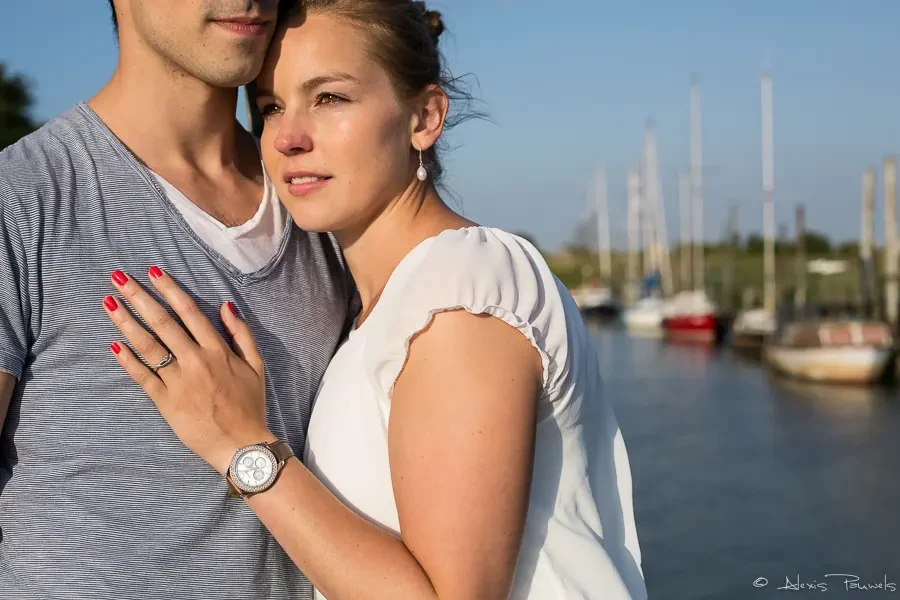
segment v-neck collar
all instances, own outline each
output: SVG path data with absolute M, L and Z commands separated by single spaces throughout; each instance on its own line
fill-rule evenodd
M 207 256 L 234 280 L 240 284 L 248 284 L 265 278 L 276 268 L 285 255 L 287 246 L 293 233 L 293 221 L 291 215 L 287 212 L 280 245 L 277 251 L 265 266 L 252 273 L 243 273 L 224 257 L 207 245 L 196 233 L 184 219 L 179 210 L 173 205 L 149 170 L 124 144 L 108 127 L 90 106 L 83 102 L 75 106 L 85 118 L 94 123 L 124 160 L 147 185 L 152 197 L 158 202 L 173 220 Z

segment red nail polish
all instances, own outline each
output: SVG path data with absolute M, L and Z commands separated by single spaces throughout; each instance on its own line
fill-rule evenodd
M 115 270 L 112 274 L 112 278 L 117 284 L 122 285 L 126 284 L 128 280 L 125 274 L 119 270 Z
M 226 304 L 229 309 L 232 313 L 232 314 L 237 315 L 236 310 L 234 306 L 231 301 L 226 302 Z
M 106 296 L 103 301 L 104 306 L 110 311 L 113 312 L 118 308 L 118 304 L 114 297 L 110 296 Z
M 151 278 L 157 279 L 161 278 L 163 275 L 162 271 L 156 266 L 152 266 L 149 270 L 149 274 Z
M 115 342 L 110 345 L 110 347 L 113 353 L 117 355 L 121 352 L 121 348 L 119 344 Z

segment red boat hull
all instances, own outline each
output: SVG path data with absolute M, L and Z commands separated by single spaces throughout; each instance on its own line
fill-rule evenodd
M 701 314 L 699 315 L 688 315 L 667 317 L 663 322 L 665 339 L 677 342 L 707 344 L 716 344 L 722 340 L 724 331 L 723 323 L 716 314 Z

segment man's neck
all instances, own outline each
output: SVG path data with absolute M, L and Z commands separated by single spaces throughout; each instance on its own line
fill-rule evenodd
M 242 130 L 236 120 L 236 90 L 208 85 L 179 71 L 155 56 L 131 56 L 123 49 L 119 64 L 111 80 L 88 104 L 111 130 L 147 168 L 166 179 L 203 211 L 221 223 L 231 227 L 247 222 L 257 212 L 263 193 L 263 175 L 258 150 L 251 136 Z
M 152 167 L 178 164 L 211 170 L 237 162 L 237 143 L 238 127 L 235 119 L 237 99 L 237 90 L 213 87 L 178 71 L 156 58 L 145 58 L 139 61 L 121 59 L 109 83 L 87 103 L 114 133 L 140 158 Z

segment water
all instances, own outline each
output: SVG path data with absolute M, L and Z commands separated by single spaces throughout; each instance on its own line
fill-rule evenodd
M 785 598 L 794 595 L 834 598 L 900 597 L 900 394 L 896 390 L 840 388 L 788 381 L 770 376 L 759 366 L 733 357 L 728 350 L 668 346 L 655 339 L 631 338 L 619 330 L 593 328 L 603 372 L 630 455 L 634 480 L 635 509 L 644 570 L 651 599 L 744 599 Z M 884 589 L 860 590 L 845 582 L 848 578 L 828 574 L 856 575 L 859 585 L 880 583 Z

